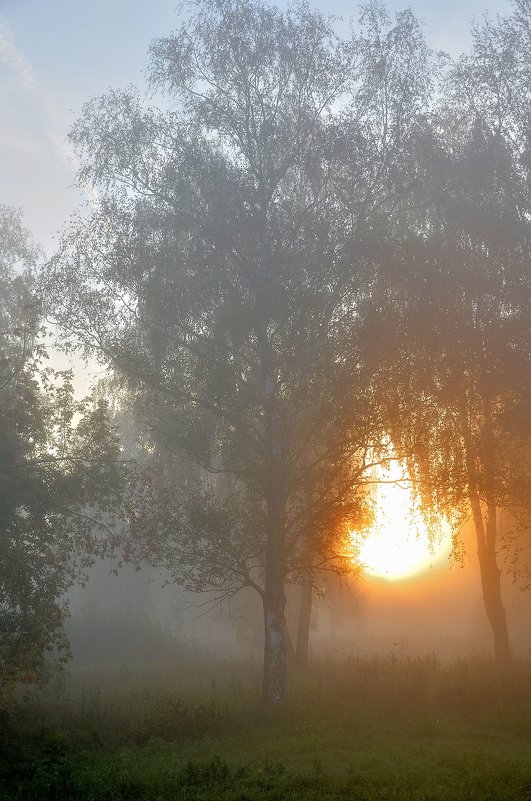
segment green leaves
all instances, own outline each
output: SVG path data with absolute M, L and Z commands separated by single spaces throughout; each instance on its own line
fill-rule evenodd
M 106 402 L 102 399 L 75 401 L 72 373 L 42 368 L 43 350 L 37 339 L 38 328 L 37 305 L 33 300 L 34 283 L 29 271 L 21 271 L 19 262 L 30 267 L 36 251 L 29 241 L 16 213 L 0 207 L 0 317 L 5 328 L 0 335 L 0 570 L 0 704 L 16 682 L 36 682 L 44 679 L 49 673 L 48 661 L 62 661 L 69 652 L 62 628 L 67 609 L 63 595 L 76 579 L 82 578 L 97 546 L 97 523 L 103 519 L 108 524 L 119 499 L 123 478 L 118 440 Z

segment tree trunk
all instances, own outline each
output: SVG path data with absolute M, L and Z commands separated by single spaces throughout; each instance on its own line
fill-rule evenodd
M 284 703 L 287 698 L 288 685 L 287 681 L 288 677 L 285 607 L 286 600 L 283 585 L 275 588 L 269 586 L 264 594 L 263 604 L 264 614 L 264 658 L 263 691 L 262 695 L 264 703 L 276 705 Z
M 495 504 L 493 507 L 489 504 L 487 524 L 485 525 L 479 499 L 476 494 L 470 497 L 478 548 L 478 553 L 482 590 L 486 614 L 492 629 L 494 640 L 494 653 L 495 661 L 499 664 L 507 664 L 511 658 L 511 654 L 505 610 L 501 594 L 501 572 L 498 566 L 495 547 L 496 533 L 496 527 Z
M 497 510 L 494 474 L 495 454 L 490 407 L 487 401 L 483 399 L 484 422 L 481 433 L 481 446 L 484 473 L 483 492 L 486 497 L 487 516 L 485 522 L 480 492 L 480 485 L 476 461 L 479 448 L 473 444 L 466 415 L 462 412 L 462 430 L 464 439 L 469 498 L 476 535 L 482 592 L 486 614 L 492 630 L 494 641 L 494 657 L 497 664 L 506 664 L 511 660 L 511 654 L 505 610 L 501 593 L 501 572 L 497 563 L 496 543 L 497 537 Z
M 264 657 L 263 702 L 270 704 L 283 704 L 287 699 L 287 690 L 288 654 L 287 641 L 288 635 L 285 616 L 286 599 L 285 590 L 285 569 L 286 565 L 285 548 L 285 490 L 283 474 L 283 463 L 278 420 L 274 403 L 271 380 L 266 380 L 266 387 L 269 454 L 267 500 L 267 536 L 265 552 L 265 575 L 263 599 L 264 611 Z
M 300 602 L 295 657 L 298 667 L 304 670 L 308 667 L 309 655 L 309 644 L 313 589 L 312 584 L 312 571 L 308 569 L 301 585 Z
M 285 589 L 286 561 L 286 499 L 284 451 L 286 444 L 281 428 L 276 390 L 277 371 L 274 366 L 274 351 L 268 333 L 271 317 L 268 311 L 272 276 L 271 257 L 264 233 L 264 262 L 258 275 L 256 293 L 258 316 L 256 331 L 262 371 L 265 459 L 267 478 L 265 489 L 267 523 L 266 531 L 263 602 L 264 616 L 264 664 L 262 697 L 265 704 L 278 705 L 287 701 L 288 685 L 288 666 L 287 629 L 285 615 L 286 600 Z M 264 220 L 264 232 L 267 227 Z

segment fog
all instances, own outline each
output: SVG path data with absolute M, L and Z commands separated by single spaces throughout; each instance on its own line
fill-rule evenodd
M 113 561 L 103 560 L 91 569 L 86 586 L 75 588 L 68 593 L 69 615 L 67 630 L 72 649 L 70 668 L 75 674 L 105 667 L 118 668 L 131 664 L 148 669 L 152 664 L 177 663 L 183 651 L 208 664 L 217 658 L 246 660 L 259 669 L 263 646 L 260 604 L 253 592 L 243 592 L 229 603 L 218 603 L 212 592 L 197 596 L 181 587 L 165 583 L 168 577 L 151 567 L 136 571 L 126 566 L 115 575 Z M 314 600 L 310 628 L 310 655 L 315 660 L 345 660 L 377 654 L 408 658 L 435 655 L 445 662 L 490 654 L 492 636 L 485 614 L 472 527 L 468 524 L 463 535 L 466 551 L 461 563 L 450 558 L 402 580 L 388 580 L 371 576 L 363 572 L 356 577 L 329 577 L 323 581 Z M 512 646 L 517 657 L 528 658 L 531 648 L 531 596 L 506 574 L 502 583 Z M 288 591 L 287 620 L 291 638 L 295 642 L 300 604 L 300 587 L 295 585 Z
M 144 33 L 152 36 L 142 79 L 136 82 L 131 50 L 116 74 L 129 79 L 92 94 L 87 73 L 69 85 L 78 106 L 66 139 L 51 133 L 65 126 L 13 34 L 0 18 L 0 62 L 8 70 L 7 95 L 15 83 L 31 100 L 32 126 L 46 120 L 50 203 L 31 232 L 13 198 L 0 208 L 0 801 L 259 801 L 287 800 L 524 801 L 531 786 L 531 591 L 531 0 L 511 0 L 500 15 L 452 32 L 450 53 L 438 52 L 446 33 L 428 33 L 416 10 L 370 1 L 349 22 L 304 3 L 274 5 L 258 0 L 193 0 L 176 10 L 173 29 L 154 13 Z M 94 24 L 93 51 L 116 39 L 116 56 L 128 47 L 114 18 L 128 15 L 121 1 L 109 7 L 108 26 L 99 3 L 88 12 L 85 40 Z M 27 156 L 20 186 L 38 187 L 39 136 L 18 142 Z M 15 117 L 13 101 L 0 144 L 7 154 Z M 62 195 L 68 158 L 76 170 L 74 191 Z M 141 13 L 131 6 L 131 23 L 139 37 Z M 63 220 L 52 245 L 53 215 Z M 94 80 L 106 71 L 103 49 Z

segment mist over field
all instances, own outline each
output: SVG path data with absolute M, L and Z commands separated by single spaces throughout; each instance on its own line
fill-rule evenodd
M 312 609 L 310 648 L 312 658 L 344 660 L 358 656 L 391 655 L 401 658 L 436 655 L 444 662 L 489 655 L 492 637 L 485 615 L 478 568 L 475 564 L 475 554 L 472 549 L 462 567 L 444 562 L 402 582 L 366 576 L 341 582 L 334 578 L 323 584 L 323 598 L 316 598 Z M 181 645 L 207 655 L 248 660 L 259 668 L 262 651 L 262 621 L 258 600 L 250 593 L 244 593 L 225 609 L 220 609 L 212 598 L 211 605 L 203 606 L 206 599 L 172 586 L 161 588 L 158 575 L 152 570 L 137 572 L 124 568 L 117 577 L 110 573 L 111 564 L 104 562 L 95 568 L 86 587 L 73 589 L 70 594 L 70 617 L 67 628 L 72 649 L 71 669 L 77 672 L 88 667 L 123 666 L 130 661 L 156 663 L 174 657 Z M 527 659 L 531 649 L 531 636 L 529 627 L 530 597 L 508 579 L 503 588 L 514 651 L 519 658 Z M 297 587 L 289 592 L 287 614 L 290 631 L 296 631 L 301 589 Z
M 0 88 L 5 110 L 0 140 L 0 727 L 0 801 L 129 801 L 295 799 L 523 801 L 531 797 L 531 469 L 531 1 L 447 4 L 444 15 L 421 0 L 406 9 L 372 0 L 355 10 L 302 2 L 270 4 L 261 0 L 194 0 L 175 9 L 159 0 L 149 10 L 122 2 L 80 4 L 23 0 L 0 3 Z

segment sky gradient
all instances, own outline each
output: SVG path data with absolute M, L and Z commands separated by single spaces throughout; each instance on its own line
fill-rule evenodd
M 152 0 L 149 4 L 130 0 L 0 0 L 0 93 L 2 108 L 2 123 L 0 127 L 0 202 L 23 208 L 26 223 L 49 256 L 54 250 L 54 236 L 82 199 L 75 185 L 75 166 L 66 144 L 66 136 L 87 98 L 103 94 L 108 88 L 143 84 L 149 43 L 155 37 L 164 35 L 177 26 L 179 18 L 175 0 Z M 443 3 L 414 0 L 408 4 L 424 23 L 428 41 L 433 47 L 457 54 L 468 46 L 470 21 L 485 12 L 506 14 L 511 8 L 509 0 L 449 0 Z M 357 16 L 357 5 L 331 0 L 326 4 L 313 1 L 311 5 L 346 17 Z M 402 10 L 408 3 L 391 0 L 386 4 L 391 11 Z

